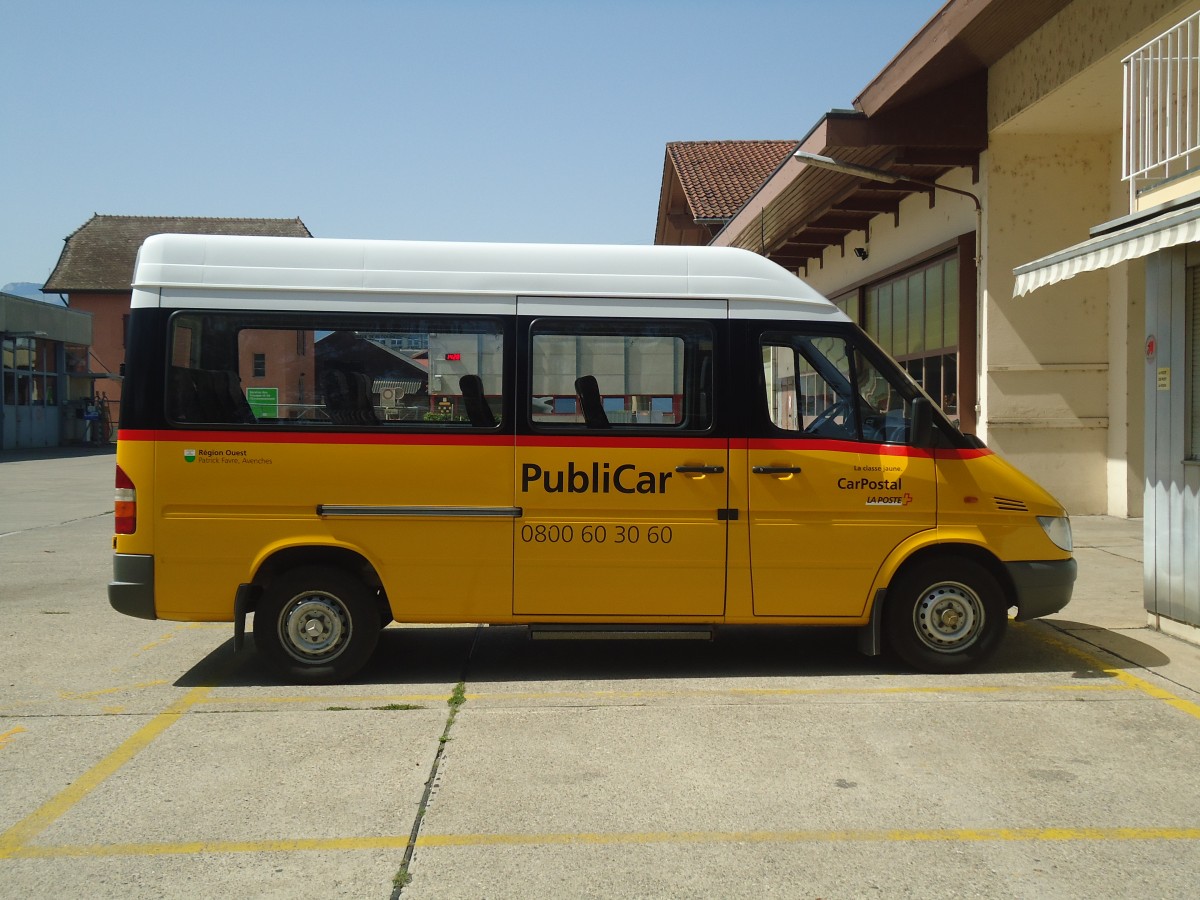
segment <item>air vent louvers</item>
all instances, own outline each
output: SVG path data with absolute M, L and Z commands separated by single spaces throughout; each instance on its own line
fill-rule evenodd
M 1029 511 L 1027 505 L 1021 500 L 999 497 L 994 497 L 996 508 L 1000 511 L 1023 512 Z

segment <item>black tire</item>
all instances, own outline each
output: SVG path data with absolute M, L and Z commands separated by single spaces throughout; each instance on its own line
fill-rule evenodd
M 305 566 L 288 571 L 274 580 L 261 599 L 254 614 L 253 631 L 256 646 L 285 677 L 298 683 L 324 684 L 342 681 L 357 673 L 369 660 L 378 642 L 380 613 L 370 589 L 352 574 L 336 568 Z
M 927 560 L 901 572 L 887 592 L 884 613 L 884 625 L 891 649 L 906 663 L 918 671 L 929 673 L 957 673 L 971 670 L 987 659 L 999 647 L 1008 623 L 1008 604 L 1001 586 L 985 567 L 969 559 L 955 557 Z

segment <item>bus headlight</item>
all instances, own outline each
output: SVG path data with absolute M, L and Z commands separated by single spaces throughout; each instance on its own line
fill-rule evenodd
M 1069 517 L 1065 516 L 1058 517 L 1044 516 L 1038 516 L 1037 520 L 1049 539 L 1058 547 L 1067 552 L 1073 552 L 1073 545 L 1072 532 Z

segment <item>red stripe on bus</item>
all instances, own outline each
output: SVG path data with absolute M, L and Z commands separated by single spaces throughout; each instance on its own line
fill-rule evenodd
M 936 449 L 916 448 L 904 445 L 863 443 L 852 441 L 820 439 L 748 439 L 746 450 L 769 450 L 793 452 L 825 452 L 865 454 L 911 458 L 955 459 L 966 460 L 992 455 L 993 451 L 986 448 Z
M 930 458 L 933 451 L 906 446 L 828 439 L 801 438 L 797 439 L 749 439 L 748 450 L 768 450 L 788 452 L 824 452 L 866 454 L 885 456 Z
M 402 433 L 350 433 L 276 432 L 173 430 L 127 430 L 119 431 L 118 440 L 186 443 L 190 442 L 266 444 L 370 445 L 499 446 L 585 448 L 711 449 L 724 450 L 729 442 L 723 438 L 629 437 L 587 436 L 523 436 L 482 434 Z
M 190 442 L 264 444 L 465 446 L 505 446 L 551 448 L 674 449 L 711 450 L 736 450 L 752 451 L 863 453 L 884 456 L 967 460 L 992 455 L 993 451 L 985 448 L 944 449 L 930 450 L 898 445 L 863 443 L 851 441 L 820 439 L 675 438 L 671 437 L 630 435 L 618 437 L 583 435 L 550 436 L 470 434 L 392 433 L 292 433 L 272 432 L 126 429 L 119 431 L 117 439 L 127 441 L 186 443 Z
M 253 444 L 370 445 L 421 445 L 444 446 L 472 445 L 489 446 L 512 446 L 512 435 L 463 434 L 459 435 L 419 433 L 341 433 L 321 434 L 308 432 L 295 433 L 239 431 L 235 432 L 179 430 L 131 430 L 118 431 L 118 440 L 183 443 L 195 442 Z

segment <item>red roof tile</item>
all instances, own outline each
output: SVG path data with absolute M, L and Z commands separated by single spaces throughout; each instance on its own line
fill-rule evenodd
M 726 141 L 700 141 L 667 143 L 667 153 L 675 169 L 694 219 L 725 219 L 733 216 L 799 144 L 796 140 L 731 140 Z

